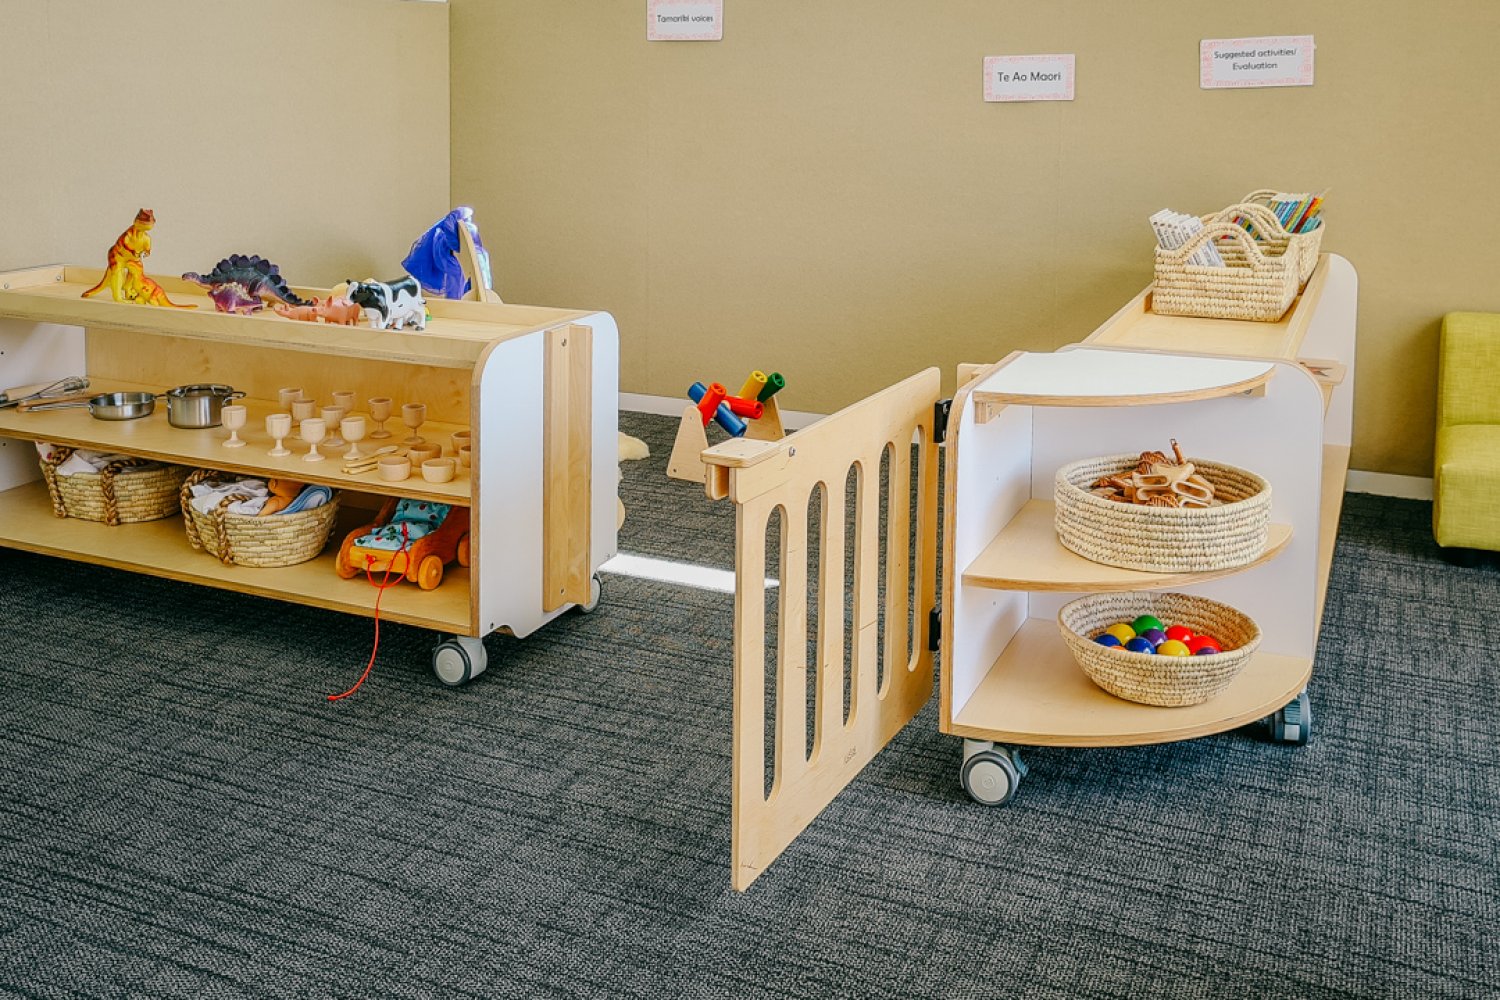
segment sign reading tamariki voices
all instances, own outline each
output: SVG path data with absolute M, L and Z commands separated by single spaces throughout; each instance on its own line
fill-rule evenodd
M 723 0 L 647 0 L 647 39 L 651 41 L 716 41 L 723 39 Z

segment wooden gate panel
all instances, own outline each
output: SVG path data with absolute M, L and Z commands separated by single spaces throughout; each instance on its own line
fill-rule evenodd
M 931 422 L 940 384 L 937 369 L 930 369 L 778 442 L 734 440 L 704 453 L 705 463 L 728 470 L 728 493 L 737 506 L 734 692 L 732 883 L 743 891 L 925 704 L 933 691 L 932 657 L 926 646 L 928 615 L 935 601 L 936 449 Z M 769 522 L 779 509 L 781 513 L 771 785 L 766 791 L 766 548 Z M 807 664 L 809 589 L 809 497 L 820 488 L 824 500 L 818 524 L 816 664 Z M 845 628 L 852 629 L 849 715 L 843 716 Z M 856 469 L 853 539 L 845 529 L 849 469 Z M 844 570 L 848 546 L 854 549 L 853 593 L 846 593 Z M 916 440 L 918 486 L 912 498 L 912 441 Z M 808 703 L 808 669 L 815 670 L 811 714 Z M 882 501 L 885 505 L 885 559 L 881 559 Z M 888 451 L 891 457 L 882 490 L 881 462 Z M 810 714 L 814 725 L 810 755 L 807 727 Z M 914 526 L 917 559 L 910 559 Z M 883 648 L 879 629 L 883 610 L 885 626 Z M 883 652 L 884 678 L 876 677 Z

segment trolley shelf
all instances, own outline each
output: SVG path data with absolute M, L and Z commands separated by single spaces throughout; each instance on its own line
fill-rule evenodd
M 956 736 L 1018 744 L 1086 747 L 1140 745 L 1188 739 L 1224 731 L 1259 720 L 1289 702 L 1306 684 L 1313 668 L 1311 659 L 1256 652 L 1227 689 L 1201 705 L 1167 708 L 1137 704 L 1113 696 L 1091 682 L 1068 651 L 1054 619 L 1028 619 L 944 731 Z
M 115 526 L 74 518 L 57 518 L 53 512 L 45 484 L 33 482 L 0 493 L 0 545 L 156 576 L 372 617 L 378 590 L 362 577 L 341 580 L 334 569 L 334 554 L 344 531 L 357 527 L 366 512 L 342 511 L 328 549 L 317 559 L 288 567 L 266 568 L 226 566 L 208 553 L 190 548 L 180 516 Z M 426 592 L 406 581 L 386 590 L 380 602 L 380 618 L 438 630 L 464 633 L 472 631 L 468 569 L 450 565 L 439 588 Z
M 1243 566 L 1203 572 L 1159 573 L 1112 567 L 1086 559 L 1061 546 L 1054 527 L 1055 503 L 1046 500 L 1030 499 L 963 573 L 964 585 L 1003 590 L 1047 591 L 1114 591 L 1151 590 L 1183 586 L 1227 576 L 1265 563 L 1281 552 L 1293 536 L 1290 525 L 1271 524 L 1267 549 L 1256 560 Z

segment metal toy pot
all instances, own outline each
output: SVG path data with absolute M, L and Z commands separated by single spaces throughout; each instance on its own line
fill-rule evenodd
M 229 385 L 204 383 L 178 386 L 165 393 L 169 423 L 177 428 L 199 429 L 217 427 L 221 422 L 221 409 L 226 402 L 243 397 L 246 393 L 232 389 Z

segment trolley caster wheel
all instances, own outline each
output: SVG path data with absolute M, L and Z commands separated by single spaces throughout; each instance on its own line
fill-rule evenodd
M 981 741 L 966 740 L 964 760 L 960 772 L 961 785 L 974 801 L 987 806 L 1000 806 L 1010 801 L 1027 769 L 1019 754 L 1015 749 Z
M 1263 720 L 1271 740 L 1275 742 L 1296 745 L 1306 745 L 1310 737 L 1313 719 L 1308 695 L 1305 690 L 1285 706 Z
M 603 586 L 599 574 L 594 574 L 591 579 L 590 597 L 587 603 L 575 605 L 578 611 L 585 614 L 593 612 L 601 604 Z
M 440 642 L 433 648 L 432 667 L 434 673 L 443 684 L 454 687 L 464 684 L 485 671 L 487 664 L 487 654 L 481 638 L 460 635 Z

